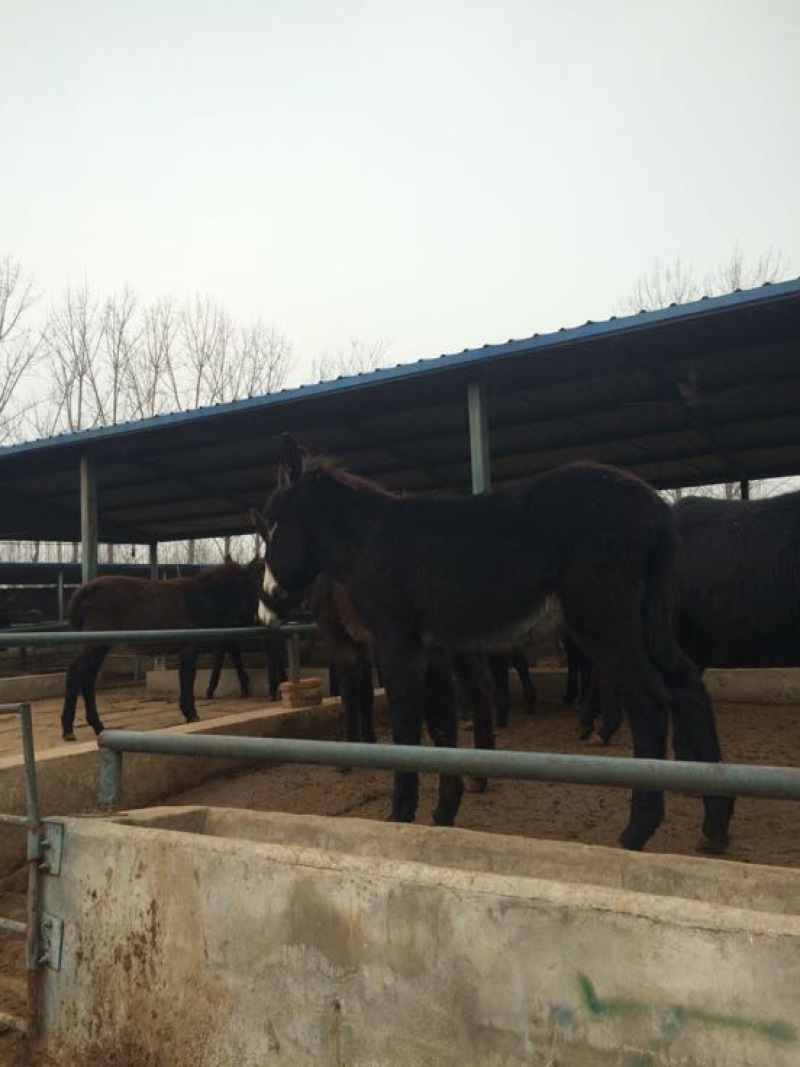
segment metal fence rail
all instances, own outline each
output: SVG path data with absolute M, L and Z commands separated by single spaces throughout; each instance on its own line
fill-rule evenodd
M 121 797 L 122 752 L 246 759 L 276 763 L 299 763 L 392 770 L 564 782 L 710 795 L 732 795 L 800 800 L 800 769 L 681 761 L 509 751 L 436 748 L 362 743 L 199 735 L 164 735 L 159 732 L 107 730 L 97 738 L 101 751 L 100 805 L 113 808 Z
M 42 825 L 39 812 L 31 709 L 28 703 L 0 704 L 0 714 L 19 714 L 23 749 L 26 803 L 26 816 L 0 813 L 0 823 L 27 829 L 27 864 L 28 872 L 26 922 L 22 923 L 8 918 L 0 918 L 0 929 L 25 937 L 26 943 L 27 1004 L 28 1016 L 27 1023 L 29 1036 L 35 1036 L 38 1024 L 38 970 L 40 962 L 39 937 L 39 874 L 43 851 L 41 836 Z
M 287 638 L 318 632 L 315 624 L 294 623 L 276 627 L 258 626 L 244 627 L 187 629 L 87 631 L 0 631 L 0 648 L 73 645 L 104 644 L 155 644 L 228 641 L 279 636 Z

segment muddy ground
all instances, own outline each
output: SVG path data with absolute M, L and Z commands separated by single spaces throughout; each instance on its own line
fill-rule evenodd
M 466 794 L 458 820 L 462 828 L 614 846 L 627 817 L 628 795 L 624 790 L 554 784 L 494 781 L 486 794 Z M 387 772 L 354 771 L 347 774 L 328 768 L 289 766 L 236 775 L 172 796 L 171 804 L 205 804 L 304 813 L 383 819 L 388 812 L 391 777 Z M 721 704 L 715 711 L 726 761 L 750 764 L 796 766 L 800 760 L 800 707 Z M 800 867 L 800 806 L 792 802 L 740 799 L 737 803 L 729 858 L 741 862 Z M 583 753 L 588 749 L 578 741 L 573 711 L 549 703 L 529 718 L 514 710 L 510 726 L 498 735 L 498 748 Z M 692 854 L 699 835 L 702 808 L 698 799 L 673 795 L 667 798 L 667 820 L 649 845 L 649 851 Z M 161 702 L 139 704 L 140 690 L 129 687 L 102 695 L 101 709 L 109 726 L 147 728 L 175 723 L 175 708 Z M 24 1015 L 24 976 L 20 941 L 0 934 L 0 1031 L 5 1018 Z M 57 743 L 58 701 L 39 701 L 34 707 L 38 744 Z M 24 919 L 24 876 L 16 876 L 0 886 L 0 915 Z M 27 1067 L 24 1043 L 14 1024 L 0 1036 L 0 1067 Z M 198 702 L 200 714 L 205 718 L 261 705 L 258 700 Z M 435 781 L 425 777 L 422 783 L 419 822 L 428 824 L 435 801 Z M 629 734 L 624 729 L 609 749 L 589 749 L 593 754 L 630 755 Z M 3 729 L 3 749 L 12 744 L 10 729 Z M 470 731 L 462 726 L 461 744 L 471 744 Z M 389 740 L 383 725 L 380 740 Z M 81 730 L 79 740 L 89 737 Z

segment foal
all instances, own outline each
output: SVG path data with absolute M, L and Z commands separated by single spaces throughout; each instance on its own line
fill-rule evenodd
M 234 627 L 254 624 L 258 602 L 258 586 L 261 570 L 253 564 L 244 566 L 228 562 L 205 568 L 192 577 L 159 580 L 113 575 L 96 578 L 78 587 L 66 608 L 68 619 L 74 630 L 95 631 Z M 78 696 L 83 696 L 87 721 L 97 735 L 105 729 L 97 711 L 95 691 L 98 672 L 111 647 L 110 643 L 84 647 L 67 670 L 65 699 L 62 714 L 62 737 L 68 741 L 75 741 L 74 722 Z M 180 648 L 180 709 L 187 722 L 198 721 L 194 697 L 197 645 L 188 642 Z
M 427 647 L 488 651 L 524 646 L 541 610 L 558 604 L 568 629 L 592 660 L 618 683 L 630 720 L 636 756 L 665 758 L 668 720 L 672 713 L 674 750 L 680 758 L 718 762 L 721 756 L 712 710 L 699 673 L 675 643 L 669 611 L 675 539 L 669 507 L 642 481 L 616 469 L 579 463 L 554 470 L 511 488 L 471 497 L 394 496 L 377 485 L 308 455 L 289 435 L 283 435 L 278 484 L 258 521 L 267 546 L 264 591 L 275 599 L 305 587 L 323 570 L 344 583 L 356 610 L 376 642 L 389 697 L 392 734 L 396 743 L 418 745 L 426 709 L 425 668 Z M 629 821 L 619 840 L 626 848 L 641 849 L 664 819 L 662 793 L 634 790 Z M 710 849 L 725 848 L 733 805 L 729 798 L 706 797 L 703 831 Z M 419 802 L 417 774 L 396 773 L 391 819 L 412 822 Z M 461 799 L 460 780 L 443 776 L 434 821 L 452 825 Z M 455 721 L 439 723 L 441 744 L 455 745 Z

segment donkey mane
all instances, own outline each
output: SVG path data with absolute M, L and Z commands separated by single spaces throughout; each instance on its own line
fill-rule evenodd
M 375 481 L 359 475 L 342 468 L 336 460 L 330 457 L 322 455 L 314 455 L 308 457 L 304 460 L 302 472 L 303 476 L 312 476 L 319 475 L 326 476 L 355 490 L 388 497 L 394 497 L 395 495 Z

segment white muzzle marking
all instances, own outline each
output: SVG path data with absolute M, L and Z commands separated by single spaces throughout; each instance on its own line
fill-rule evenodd
M 260 622 L 265 625 L 275 625 L 280 621 L 278 614 L 260 599 L 258 607 L 258 617 Z M 262 588 L 265 595 L 270 598 L 274 597 L 279 587 L 277 582 L 265 561 Z

